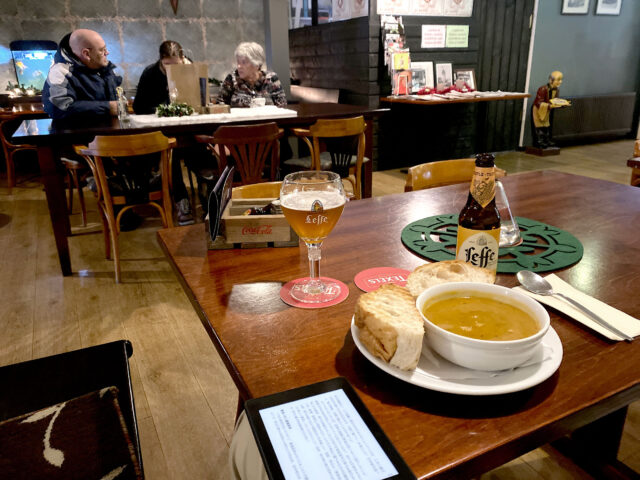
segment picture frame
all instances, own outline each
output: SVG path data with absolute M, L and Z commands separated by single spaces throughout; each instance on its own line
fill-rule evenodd
M 597 0 L 596 9 L 596 15 L 619 15 L 621 8 L 622 0 Z
M 458 81 L 461 81 L 467 84 L 468 87 L 474 90 L 477 90 L 477 86 L 475 76 L 475 70 L 472 68 L 467 68 L 465 69 L 456 69 L 454 79 L 457 87 L 459 88 L 463 85 L 458 85 Z
M 412 82 L 411 92 L 415 93 L 424 88 L 434 88 L 433 66 L 433 62 L 411 62 Z
M 440 91 L 450 87 L 453 83 L 452 67 L 452 63 L 437 63 L 435 66 L 435 76 L 436 90 Z
M 561 13 L 564 15 L 581 14 L 588 14 L 590 0 L 563 0 L 562 9 Z

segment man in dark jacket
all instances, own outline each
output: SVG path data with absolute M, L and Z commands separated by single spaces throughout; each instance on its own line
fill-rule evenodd
M 63 38 L 54 59 L 55 63 L 50 70 L 43 90 L 42 97 L 45 111 L 52 119 L 59 119 L 108 115 L 117 115 L 117 98 L 116 87 L 121 84 L 122 78 L 114 74 L 115 65 L 110 62 L 107 57 L 109 53 L 103 39 L 97 32 L 86 29 L 78 29 Z

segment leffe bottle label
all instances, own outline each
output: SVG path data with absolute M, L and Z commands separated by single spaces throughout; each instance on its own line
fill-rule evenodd
M 495 172 L 494 167 L 484 168 L 476 167 L 470 187 L 470 192 L 473 197 L 483 208 L 487 206 L 495 196 Z
M 456 257 L 457 260 L 461 260 L 476 266 L 496 271 L 498 262 L 499 244 L 500 228 L 488 230 L 474 230 L 465 228 L 458 225 L 458 231 Z

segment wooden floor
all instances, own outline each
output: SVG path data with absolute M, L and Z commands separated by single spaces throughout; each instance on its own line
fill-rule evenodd
M 74 276 L 61 277 L 43 189 L 36 175 L 29 178 L 18 167 L 19 185 L 9 195 L 4 176 L 0 183 L 0 366 L 124 338 L 130 339 L 134 347 L 131 365 L 145 471 L 148 479 L 227 479 L 227 448 L 231 438 L 237 398 L 237 392 L 216 352 L 156 242 L 155 232 L 160 225 L 159 219 L 147 219 L 139 229 L 121 235 L 123 284 L 114 284 L 112 262 L 104 259 L 103 242 L 100 230 L 70 237 L 70 246 Z M 497 164 L 510 174 L 546 168 L 596 177 L 627 184 L 630 175 L 625 163 L 633 150 L 633 141 L 619 141 L 610 143 L 563 149 L 561 156 L 540 158 L 514 152 L 497 156 Z M 589 477 L 550 448 L 536 450 L 484 475 L 482 479 L 545 479 Z M 637 401 L 631 408 L 619 457 L 640 472 L 640 406 Z M 374 196 L 403 192 L 404 176 L 400 171 L 374 172 Z M 94 203 L 89 206 L 89 222 L 99 222 Z M 78 212 L 72 216 L 72 226 L 80 223 Z

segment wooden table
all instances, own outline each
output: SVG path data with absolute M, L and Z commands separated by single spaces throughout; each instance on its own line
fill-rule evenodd
M 354 385 L 360 396 L 414 472 L 421 478 L 470 478 L 599 419 L 597 436 L 588 443 L 608 462 L 615 458 L 627 405 L 640 397 L 640 341 L 612 343 L 556 311 L 550 311 L 552 325 L 563 342 L 564 356 L 559 370 L 542 384 L 517 393 L 486 397 L 470 397 L 435 392 L 408 384 L 385 373 L 367 361 L 355 346 L 349 328 L 359 290 L 352 280 L 359 271 L 380 265 L 412 269 L 424 262 L 401 244 L 400 231 L 409 223 L 428 216 L 459 211 L 466 200 L 469 186 L 464 184 L 350 202 L 323 248 L 322 273 L 344 281 L 350 288 L 349 298 L 335 307 L 313 310 L 294 309 L 284 304 L 277 295 L 282 284 L 308 273 L 306 248 L 289 248 L 207 251 L 203 225 L 158 231 L 159 241 L 211 339 L 225 363 L 243 399 L 262 396 L 342 375 Z M 562 279 L 635 317 L 640 317 L 637 287 L 640 281 L 640 254 L 638 214 L 640 210 L 640 189 L 563 173 L 544 171 L 504 177 L 504 183 L 514 214 L 548 223 L 573 233 L 584 244 L 584 257 L 578 264 L 557 273 Z M 516 285 L 515 275 L 499 275 L 497 283 L 510 287 Z M 586 457 L 594 460 L 597 454 L 585 449 Z
M 40 169 L 43 180 L 59 258 L 63 275 L 67 276 L 72 274 L 67 237 L 71 233 L 64 192 L 64 170 L 59 160 L 61 150 L 72 145 L 90 142 L 97 135 L 133 134 L 159 130 L 168 136 L 189 136 L 195 134 L 211 134 L 218 126 L 232 124 L 231 122 L 172 125 L 160 127 L 134 127 L 129 124 L 122 126 L 116 118 L 91 122 L 86 120 L 71 122 L 54 121 L 50 119 L 35 120 L 12 137 L 14 140 L 37 146 Z M 349 116 L 363 115 L 367 121 L 366 142 L 365 155 L 372 159 L 372 118 L 382 114 L 388 109 L 374 109 L 364 106 L 321 103 L 319 104 L 301 104 L 287 106 L 299 114 L 295 117 L 273 119 L 281 126 L 307 126 L 313 124 L 318 118 L 335 118 Z M 368 180 L 369 190 L 371 183 L 372 162 L 366 162 L 364 175 Z M 260 123 L 270 120 L 262 118 L 253 122 L 244 120 L 238 123 Z M 371 196 L 371 191 L 367 190 L 362 194 Z

